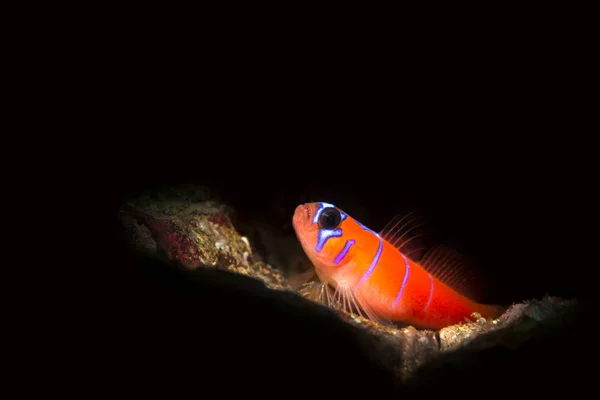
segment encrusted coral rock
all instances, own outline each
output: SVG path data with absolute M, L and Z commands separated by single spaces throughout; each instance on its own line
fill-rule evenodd
M 217 267 L 261 280 L 269 287 L 275 289 L 283 289 L 288 287 L 282 276 L 270 266 L 254 256 L 248 239 L 240 235 L 232 224 L 228 214 L 228 208 L 213 201 L 203 198 L 190 190 L 185 194 L 164 195 L 153 199 L 149 194 L 142 195 L 122 207 L 121 214 L 123 224 L 130 232 L 132 244 L 141 250 L 163 254 L 169 259 L 188 269 L 193 270 L 200 267 Z

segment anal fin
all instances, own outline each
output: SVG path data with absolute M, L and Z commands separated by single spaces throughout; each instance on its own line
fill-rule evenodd
M 414 261 L 419 261 L 425 252 L 426 248 L 424 245 L 425 232 L 422 219 L 416 212 L 406 212 L 397 215 L 389 221 L 385 227 L 379 232 L 380 236 L 391 244 L 407 257 Z
M 468 261 L 468 260 L 457 252 L 444 246 L 437 246 L 430 249 L 419 262 L 422 267 L 434 277 L 459 293 L 474 300 L 479 297 L 480 279 L 479 275 L 476 270 Z

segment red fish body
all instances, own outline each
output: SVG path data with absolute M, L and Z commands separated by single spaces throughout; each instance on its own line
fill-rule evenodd
M 409 257 L 406 246 L 407 238 L 398 237 L 402 226 L 396 225 L 377 233 L 366 227 L 338 208 L 328 203 L 309 203 L 297 207 L 293 219 L 294 228 L 306 254 L 312 262 L 321 282 L 335 289 L 342 302 L 363 310 L 370 319 L 380 322 L 391 321 L 402 322 L 425 328 L 435 329 L 465 321 L 475 311 L 485 318 L 496 318 L 503 310 L 497 306 L 481 304 L 471 300 L 457 290 L 461 270 L 457 258 L 438 250 L 431 251 L 418 262 Z

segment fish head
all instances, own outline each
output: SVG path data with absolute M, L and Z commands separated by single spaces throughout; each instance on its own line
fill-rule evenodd
M 328 281 L 335 278 L 335 274 L 351 259 L 350 251 L 354 241 L 344 236 L 344 224 L 348 216 L 345 212 L 330 203 L 320 202 L 300 204 L 296 209 L 293 218 L 293 226 L 298 239 L 302 246 L 304 251 L 315 267 L 320 278 Z

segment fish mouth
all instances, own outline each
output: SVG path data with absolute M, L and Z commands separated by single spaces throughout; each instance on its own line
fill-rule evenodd
M 293 223 L 294 227 L 298 232 L 298 229 L 308 230 L 312 222 L 311 219 L 312 212 L 310 204 L 302 204 L 296 207 L 293 217 Z
M 316 231 L 318 230 L 318 226 L 314 224 L 312 219 L 317 207 L 313 204 L 309 203 L 299 205 L 294 212 L 292 224 L 298 240 L 302 246 L 305 253 L 309 254 L 314 252 L 314 247 L 316 244 Z

